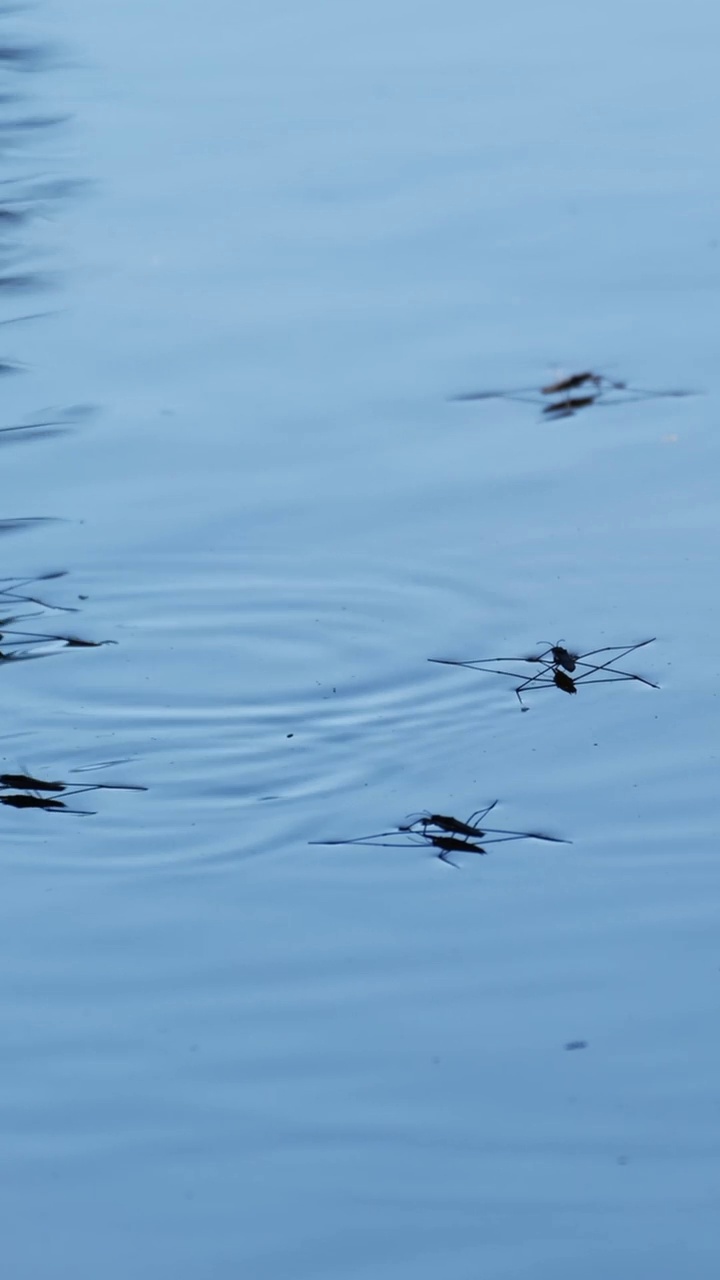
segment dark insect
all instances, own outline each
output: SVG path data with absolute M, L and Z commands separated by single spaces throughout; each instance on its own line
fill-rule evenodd
M 67 784 L 57 781 L 44 781 L 25 774 L 1 774 L 0 779 L 0 788 L 12 788 L 38 791 L 59 792 L 66 790 Z
M 636 681 L 652 688 L 659 688 L 657 684 L 638 674 L 628 672 L 614 665 L 627 655 L 653 642 L 655 638 L 627 646 L 606 646 L 581 654 L 572 652 L 559 644 L 550 646 L 540 654 L 523 657 L 468 660 L 429 659 L 430 662 L 461 667 L 520 679 L 520 683 L 514 689 L 522 710 L 527 710 L 521 695 L 525 692 L 542 688 L 555 687 L 569 694 L 577 694 L 579 684 L 614 683 L 627 680 Z M 519 672 L 508 670 L 491 664 L 497 663 L 531 663 L 542 668 L 535 675 L 522 679 Z M 596 663 L 586 660 L 607 653 L 613 655 L 604 662 Z
M 497 804 L 497 800 L 471 815 L 467 821 L 459 820 L 449 815 L 428 813 L 412 816 L 398 828 L 362 837 L 338 840 L 310 841 L 314 845 L 336 846 L 341 845 L 362 845 L 370 847 L 408 848 L 419 844 L 437 851 L 438 858 L 447 864 L 456 867 L 449 854 L 467 852 L 482 855 L 487 854 L 488 850 L 476 842 L 482 839 L 483 845 L 528 839 L 534 839 L 556 843 L 568 843 L 558 838 L 536 832 L 522 832 L 509 829 L 496 829 L 478 825 Z
M 65 783 L 58 781 L 48 781 L 39 779 L 27 774 L 1 774 L 0 779 L 0 789 L 11 787 L 18 789 L 41 791 L 65 791 L 69 794 L 78 794 L 86 792 L 102 790 L 135 791 L 147 791 L 147 787 L 135 784 L 109 784 L 97 783 L 87 784 Z
M 544 640 L 538 643 L 548 643 L 548 649 L 536 659 L 537 661 L 543 662 L 547 653 L 552 654 L 552 665 L 562 667 L 567 671 L 572 673 L 576 668 L 579 655 L 572 653 L 559 643 L 555 644 L 550 644 Z
M 53 780 L 44 780 L 28 774 L 5 773 L 0 775 L 0 791 L 10 791 L 8 795 L 0 795 L 0 803 L 18 809 L 27 809 L 32 808 L 91 816 L 94 812 L 69 807 L 64 800 L 55 799 L 52 793 L 63 793 L 65 797 L 74 796 L 100 790 L 146 791 L 147 787 L 136 785 L 95 783 L 80 785 Z
M 542 415 L 556 419 L 573 416 L 577 411 L 601 404 L 607 407 L 633 401 L 686 396 L 697 393 L 685 390 L 654 390 L 629 386 L 626 382 L 614 380 L 605 375 L 586 370 L 559 379 L 540 387 L 527 387 L 466 393 L 451 397 L 457 401 L 464 402 L 494 399 L 516 400 L 541 406 Z M 558 395 L 563 398 L 546 403 L 542 398 Z M 582 389 L 585 393 L 576 396 L 568 393 Z
M 625 389 L 625 383 L 613 383 L 603 377 L 590 371 L 586 371 L 578 374 L 571 375 L 540 388 L 542 395 L 552 395 L 574 390 L 589 383 L 599 387 L 606 383 L 616 389 Z
M 476 837 L 484 835 L 477 825 L 477 821 L 482 819 L 498 804 L 497 799 L 489 806 L 472 814 L 467 821 L 461 821 L 451 816 L 438 814 L 423 814 L 398 827 L 399 831 L 419 831 L 423 834 L 429 833 L 433 828 L 439 832 Z

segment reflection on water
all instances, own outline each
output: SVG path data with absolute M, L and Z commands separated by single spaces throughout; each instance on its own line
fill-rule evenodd
M 61 648 L 97 647 L 114 641 L 96 641 L 22 625 L 56 611 L 77 612 L 77 606 L 56 602 L 52 603 L 27 588 L 66 576 L 64 571 L 29 577 L 4 577 L 0 579 L 0 601 L 40 606 L 30 613 L 9 613 L 0 620 L 0 662 L 4 665 L 45 656 Z M 67 120 L 66 116 L 18 111 L 16 106 L 27 101 L 27 93 L 18 86 L 17 71 L 38 71 L 49 66 L 49 48 L 37 44 L 5 43 L 0 44 L 0 71 L 8 88 L 0 97 L 5 113 L 0 119 L 0 154 L 4 149 L 6 161 L 24 163 L 29 156 L 21 139 L 27 134 L 46 132 Z M 0 215 L 0 264 L 23 264 L 28 254 L 22 234 L 31 220 L 48 214 L 51 203 L 71 194 L 76 185 L 66 179 L 6 172 L 1 182 Z M 6 445 L 31 440 L 37 441 L 61 434 L 93 412 L 92 407 L 79 405 L 67 408 L 28 412 L 23 421 L 0 425 L 0 442 Z M 12 293 L 42 288 L 45 281 L 35 268 L 5 269 L 0 266 L 0 292 Z M 0 533 L 35 529 L 52 521 L 43 517 L 17 517 L 0 520 Z M 44 317 L 45 312 L 9 316 L 0 322 L 4 327 L 30 323 Z M 33 798 L 4 797 L 3 803 L 20 807 L 33 803 Z M 17 372 L 21 366 L 6 358 L 0 362 L 0 373 Z
M 62 409 L 41 411 L 29 417 L 28 421 L 0 427 L 0 444 L 36 441 L 67 432 L 73 424 L 89 420 L 95 413 L 94 407 L 80 405 Z
M 38 44 L 8 43 L 0 42 L 0 63 L 14 71 L 36 71 L 40 70 L 48 65 L 51 54 L 49 47 Z M 17 6 L 1 6 L 0 11 L 0 17 L 17 11 Z
M 0 520 L 0 534 L 7 533 L 11 533 L 28 529 L 36 528 L 49 523 L 53 523 L 53 517 L 23 517 L 25 518 L 8 519 Z M 12 579 L 5 579 L 5 581 L 15 581 Z M 22 581 L 18 578 L 18 582 Z
M 49 600 L 30 588 L 66 577 L 66 571 L 57 571 L 29 577 L 0 577 L 0 602 L 35 606 L 31 612 L 10 612 L 0 619 L 0 665 L 5 666 L 40 658 L 62 649 L 97 648 L 117 641 L 89 639 L 40 627 L 43 618 L 58 612 L 77 613 L 78 606 Z M 50 202 L 69 194 L 75 188 L 71 182 L 39 176 L 12 176 L 2 178 L 3 195 L 0 204 L 0 263 L 22 263 L 26 256 L 26 247 L 20 234 L 32 218 L 47 213 Z M 79 405 L 64 409 L 43 410 L 27 414 L 24 421 L 0 426 L 0 442 L 6 444 L 45 439 L 62 433 L 94 412 L 91 406 Z M 64 801 L 46 799 L 37 791 L 67 791 L 67 784 L 47 784 L 23 775 L 2 775 L 0 788 L 21 790 L 1 797 L 2 804 L 16 808 L 42 808 L 69 811 Z M 17 139 L 25 134 L 49 130 L 68 119 L 58 115 L 26 114 L 15 112 L 0 116 L 0 152 L 18 153 L 25 159 L 25 151 Z M 15 71 L 37 71 L 48 65 L 48 50 L 42 46 L 0 44 L 0 75 L 5 71 L 7 82 L 15 85 Z M 3 271 L 0 266 L 0 292 L 14 293 L 43 287 L 43 277 L 34 269 Z M 0 520 L 0 534 L 38 528 L 53 522 L 49 517 L 21 517 Z M 2 326 L 13 326 L 43 318 L 46 312 L 12 316 L 1 320 Z M 14 89 L 0 95 L 0 102 L 4 108 L 26 101 L 26 94 Z M 18 371 L 20 366 L 4 359 L 0 364 L 0 374 Z M 100 789 L 100 785 L 73 789 L 69 795 Z
M 0 579 L 0 602 L 26 604 L 40 607 L 30 612 L 11 613 L 0 617 L 0 665 L 33 659 L 49 655 L 62 649 L 97 648 L 118 642 L 109 639 L 95 640 L 49 629 L 37 630 L 22 624 L 38 619 L 48 618 L 54 613 L 79 613 L 79 606 L 66 604 L 59 601 L 50 602 L 45 596 L 27 590 L 39 583 L 56 581 L 67 576 L 65 571 L 55 571 L 31 578 L 21 579 L 10 578 Z

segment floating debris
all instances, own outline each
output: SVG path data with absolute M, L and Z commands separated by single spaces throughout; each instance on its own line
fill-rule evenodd
M 654 638 L 624 646 L 607 646 L 583 653 L 574 653 L 560 644 L 551 644 L 539 654 L 508 658 L 490 658 L 471 660 L 428 659 L 433 663 L 455 666 L 511 677 L 520 681 L 514 690 L 523 711 L 529 710 L 522 700 L 522 692 L 554 687 L 568 694 L 577 694 L 580 684 L 614 683 L 629 680 L 639 682 L 657 690 L 659 686 L 643 676 L 623 670 L 614 665 L 633 652 L 654 642 Z M 502 669 L 498 663 L 510 663 L 539 665 L 541 669 L 534 675 L 523 678 L 523 673 Z M 612 657 L 601 663 L 591 663 L 586 660 L 610 652 Z
M 454 401 L 463 402 L 496 399 L 512 400 L 539 405 L 544 415 L 553 418 L 563 418 L 573 416 L 578 411 L 602 403 L 605 407 L 640 400 L 685 397 L 698 393 L 688 390 L 656 390 L 634 387 L 623 381 L 618 381 L 601 374 L 586 370 L 563 377 L 538 388 L 527 387 L 466 393 L 452 397 Z M 584 388 L 584 394 L 575 396 L 567 393 Z M 542 399 L 561 395 L 559 400 Z
M 446 815 L 427 812 L 410 818 L 396 828 L 362 837 L 308 842 L 313 845 L 333 846 L 346 845 L 373 847 L 407 848 L 421 846 L 433 849 L 440 861 L 457 868 L 458 864 L 449 857 L 451 853 L 487 854 L 487 845 L 527 839 L 533 839 L 556 843 L 570 843 L 559 838 L 536 832 L 524 832 L 479 825 L 498 804 L 497 800 L 475 812 L 465 821 Z

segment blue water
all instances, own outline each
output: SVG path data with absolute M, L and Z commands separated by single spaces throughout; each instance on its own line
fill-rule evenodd
M 2 72 L 26 97 L 25 112 L 66 119 L 33 132 L 10 127 L 0 166 L 21 185 L 31 217 L 12 231 L 12 272 L 37 274 L 36 291 L 0 294 L 1 319 L 43 311 L 43 318 L 2 328 L 2 354 L 23 368 L 1 382 L 6 425 L 57 416 L 66 429 L 26 443 L 4 439 L 2 519 L 50 518 L 1 535 L 5 578 L 64 573 L 27 589 L 45 601 L 30 626 L 114 645 L 34 650 L 37 660 L 4 664 L 3 772 L 148 787 L 77 796 L 92 816 L 3 807 L 0 918 L 0 1260 L 11 1280 L 204 1278 L 428 1280 L 715 1277 L 718 1264 L 718 889 L 717 692 L 720 661 L 717 325 L 720 179 L 714 157 L 720 11 L 707 0 L 641 6 L 430 3 L 129 3 L 47 2 L 3 25 L 49 46 L 43 66 Z M 585 649 L 657 638 L 625 663 L 651 681 L 533 693 L 523 715 L 507 679 L 427 663 L 427 659 L 535 652 L 540 637 Z M 308 844 L 392 828 L 420 809 L 465 816 L 496 798 L 498 826 L 557 834 L 572 844 L 517 842 L 449 868 L 421 846 L 401 850 Z M 698 393 L 593 408 L 553 422 L 524 400 L 452 401 L 461 392 L 536 386 L 585 368 L 643 387 Z

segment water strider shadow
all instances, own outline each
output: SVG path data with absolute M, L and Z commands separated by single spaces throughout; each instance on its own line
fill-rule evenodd
M 51 203 L 73 194 L 82 184 L 55 179 L 45 172 L 27 173 L 33 139 L 63 123 L 67 116 L 31 113 L 27 108 L 18 73 L 38 70 L 49 64 L 49 47 L 0 41 L 0 156 L 5 167 L 0 183 L 0 303 L 20 293 L 47 286 L 49 280 L 28 263 L 22 232 L 33 219 L 46 216 Z M 57 614 L 79 613 L 78 606 L 47 598 L 53 594 L 51 585 L 66 578 L 66 570 L 30 576 L 5 576 L 0 582 L 0 665 L 40 658 L 63 649 L 99 647 L 116 641 L 87 639 L 58 625 Z M 68 803 L 69 798 L 102 791 L 145 791 L 145 786 L 42 779 L 28 772 L 0 773 L 0 804 L 12 808 L 89 815 L 94 812 Z M 0 444 L 42 439 L 65 431 L 94 410 L 91 406 L 78 405 L 65 409 L 46 409 L 0 426 Z M 0 521 L 0 534 L 20 531 L 47 522 L 42 518 L 11 518 Z M 34 321 L 48 312 L 10 315 L 0 319 L 2 328 Z M 0 374 L 19 372 L 22 366 L 4 353 L 0 358 Z M 0 4 L 0 17 L 14 10 L 11 6 Z
M 70 116 L 36 110 L 25 87 L 28 82 L 27 72 L 40 72 L 58 64 L 58 51 L 47 44 L 5 38 L 0 41 L 0 158 L 3 162 L 3 175 L 0 181 L 0 302 L 16 294 L 47 287 L 51 282 L 28 258 L 28 249 L 20 234 L 27 223 L 36 218 L 46 217 L 51 204 L 73 193 L 81 184 L 52 177 L 44 168 L 46 161 L 42 156 L 40 171 L 33 157 L 38 139 L 45 140 L 50 132 L 67 123 Z M 8 356 L 0 359 L 0 372 L 10 372 L 16 367 Z M 18 6 L 1 6 L 0 18 L 18 10 Z M 13 322 L 13 317 L 0 321 L 4 324 Z
M 429 659 L 433 663 L 460 667 L 510 677 L 520 681 L 514 689 L 523 712 L 529 709 L 523 702 L 521 694 L 545 688 L 556 688 L 568 694 L 577 694 L 580 685 L 635 681 L 656 689 L 660 686 L 640 675 L 620 669 L 614 665 L 633 652 L 654 642 L 654 638 L 626 646 L 606 646 L 580 654 L 572 652 L 559 643 L 550 645 L 539 654 L 516 657 L 487 658 L 471 660 Z M 541 667 L 535 675 L 524 677 L 524 673 L 504 669 L 496 664 L 531 664 Z M 586 660 L 607 653 L 614 655 L 603 662 L 595 663 Z
M 43 657 L 67 648 L 91 648 L 118 643 L 113 640 L 91 640 L 63 631 L 38 630 L 21 625 L 35 619 L 42 619 L 53 613 L 78 613 L 78 607 L 52 602 L 27 589 L 39 583 L 56 581 L 67 576 L 64 571 L 27 578 L 0 578 L 0 604 L 26 604 L 38 607 L 31 612 L 14 612 L 0 617 L 0 665 Z
M 471 815 L 466 822 L 450 816 L 434 813 L 424 813 L 410 819 L 394 829 L 361 837 L 336 840 L 310 841 L 310 845 L 335 846 L 354 846 L 404 848 L 421 847 L 430 848 L 438 859 L 451 866 L 458 867 L 449 855 L 467 853 L 486 855 L 488 845 L 530 839 L 556 843 L 571 843 L 560 838 L 536 832 L 522 832 L 479 825 L 498 804 L 497 799 Z
M 17 518 L 0 519 L 0 535 L 12 533 L 25 530 L 30 530 L 44 524 L 55 523 L 55 517 L 15 517 Z M 12 581 L 9 579 L 0 579 L 0 584 L 3 581 Z M 0 586 L 0 594 L 2 589 Z
M 699 393 L 689 390 L 656 390 L 634 387 L 623 381 L 618 381 L 592 371 L 582 371 L 537 388 L 532 387 L 464 393 L 450 398 L 458 403 L 496 399 L 513 400 L 540 406 L 543 415 L 553 419 L 568 418 L 581 410 L 596 406 L 610 407 L 642 400 L 685 397 Z
M 4 426 L 0 426 L 0 445 L 14 443 L 25 443 L 63 434 L 68 432 L 72 426 L 90 418 L 96 411 L 92 405 L 77 405 L 65 409 L 40 411 L 30 416 L 27 421 Z M 0 373 L 4 372 L 0 365 Z
M 104 790 L 123 791 L 146 791 L 147 787 L 139 785 L 121 784 L 83 784 L 67 783 L 55 780 L 43 780 L 28 774 L 0 773 L 0 804 L 19 809 L 41 809 L 47 812 L 60 812 L 78 814 L 84 816 L 93 816 L 96 812 L 68 806 L 65 799 L 58 799 L 58 795 L 62 793 L 65 798 Z
M 33 44 L 3 40 L 0 44 L 0 70 L 25 71 L 38 71 L 48 66 L 52 62 L 53 54 L 50 46 L 37 43 Z M 21 11 L 21 5 L 0 5 L 0 17 Z M 11 98 L 16 95 L 3 95 Z
M 43 70 L 54 62 L 51 46 L 4 40 L 0 44 L 0 151 L 4 172 L 0 182 L 0 304 L 6 301 L 10 304 L 15 295 L 47 287 L 53 282 L 48 276 L 39 272 L 33 262 L 28 261 L 27 243 L 22 234 L 27 224 L 36 219 L 47 218 L 53 205 L 77 192 L 84 184 L 55 178 L 45 172 L 33 172 L 34 165 L 28 163 L 33 154 L 33 139 L 67 122 L 68 117 L 34 112 L 26 107 L 28 97 L 22 85 L 22 72 Z M 0 426 L 0 443 L 37 440 L 66 431 L 89 412 L 88 406 L 73 406 L 68 408 L 36 411 L 20 419 Z M 21 372 L 24 368 L 6 350 L 0 353 L 0 375 Z M 47 311 L 12 315 L 0 319 L 2 328 L 41 318 Z M 0 17 L 12 12 L 12 8 L 0 7 Z

